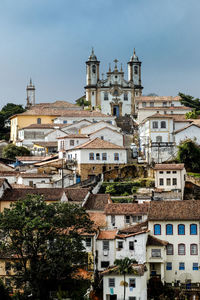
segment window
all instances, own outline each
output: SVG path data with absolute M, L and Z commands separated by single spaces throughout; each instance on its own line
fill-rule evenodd
M 162 142 L 162 136 L 156 136 L 156 142 L 159 142 L 157 143 Z
M 167 174 L 171 174 L 171 171 L 166 171 Z
M 161 235 L 161 225 L 159 224 L 155 224 L 154 227 L 154 235 Z
M 154 102 L 150 102 L 150 107 L 154 107 Z
M 124 101 L 128 101 L 128 94 L 126 93 L 124 93 Z
M 115 89 L 113 94 L 114 96 L 118 96 L 118 91 L 119 90 Z
M 176 171 L 172 171 L 173 174 L 176 174 L 178 172 Z
M 136 66 L 134 66 L 134 74 L 136 74 L 137 76 L 138 72 L 138 67 Z
M 185 270 L 185 263 L 183 262 L 179 262 L 179 270 Z
M 109 267 L 109 261 L 101 261 L 101 268 L 105 268 Z
M 161 128 L 166 128 L 166 121 L 161 121 Z
M 167 178 L 166 181 L 167 186 L 170 186 L 171 184 L 171 179 L 169 178 Z
M 167 247 L 167 255 L 173 255 L 173 244 L 168 244 Z
M 105 240 L 103 242 L 103 250 L 109 250 L 109 241 Z
M 190 224 L 190 235 L 197 235 L 197 225 L 195 224 Z
M 86 238 L 86 247 L 91 247 L 91 238 Z
M 198 264 L 199 263 L 193 263 L 193 270 L 198 270 L 199 269 Z
M 193 255 L 198 255 L 198 245 L 196 244 L 191 244 L 190 247 L 190 254 Z
M 134 296 L 130 296 L 128 300 L 136 300 L 136 297 Z
M 162 186 L 164 185 L 164 181 L 163 178 L 160 178 L 159 181 L 159 185 Z
M 115 287 L 115 278 L 110 278 L 108 279 L 109 283 L 109 287 Z
M 159 171 L 159 174 L 163 174 L 163 171 Z
M 100 160 L 100 153 L 96 153 L 96 160 Z
M 125 223 L 128 224 L 130 223 L 130 216 L 128 215 L 126 216 L 125 217 Z
M 134 243 L 135 242 L 131 241 L 129 243 L 129 250 L 134 250 Z
M 173 235 L 173 225 L 171 224 L 167 224 L 166 227 L 166 235 Z
M 172 263 L 171 262 L 167 262 L 166 265 L 166 270 L 172 270 Z
M 136 286 L 136 280 L 132 278 L 129 278 L 129 287 L 135 288 Z
M 102 153 L 102 160 L 105 161 L 107 160 L 107 153 Z
M 101 140 L 104 140 L 104 136 L 101 136 Z
M 65 120 L 64 119 L 63 124 L 67 124 L 67 120 Z
M 70 140 L 70 146 L 74 146 L 74 140 Z
M 173 178 L 172 181 L 172 185 L 177 185 L 177 178 Z
M 41 124 L 41 118 L 37 118 L 37 124 Z
M 161 257 L 161 249 L 152 249 L 151 252 L 152 257 Z
M 178 227 L 178 234 L 181 235 L 185 235 L 185 225 L 183 224 L 179 224 Z
M 153 128 L 156 129 L 158 128 L 158 122 L 157 121 L 153 121 Z
M 111 222 L 114 227 L 115 225 L 115 215 L 111 215 Z
M 108 97 L 108 93 L 106 91 L 104 94 L 104 100 L 109 100 Z
M 29 181 L 29 186 L 32 187 L 33 187 L 33 181 Z
M 142 102 L 142 107 L 146 107 L 146 102 Z
M 114 159 L 115 161 L 119 161 L 119 153 L 114 153 Z
M 89 160 L 94 160 L 94 153 L 89 153 Z
M 179 244 L 178 247 L 178 255 L 185 255 L 185 244 Z
M 92 67 L 92 73 L 94 73 L 95 75 L 96 71 L 96 66 L 94 64 Z
M 123 242 L 122 241 L 118 241 L 118 249 L 123 249 Z
M 167 106 L 167 102 L 163 102 L 163 107 L 166 107 Z

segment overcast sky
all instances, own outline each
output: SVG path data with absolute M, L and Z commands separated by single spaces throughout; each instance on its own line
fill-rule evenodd
M 127 71 L 127 62 L 132 54 L 134 46 L 139 57 L 142 62 L 142 82 L 145 94 L 154 92 L 160 95 L 177 95 L 179 91 L 199 97 L 200 93 L 199 73 L 200 67 L 200 0 L 194 0 L 48 0 L 0 0 L 0 101 L 2 106 L 9 102 L 25 104 L 26 95 L 25 91 L 28 80 L 31 76 L 36 87 L 36 102 L 49 102 L 57 100 L 64 100 L 72 102 L 84 94 L 85 76 L 85 63 L 93 45 L 97 58 L 101 61 L 100 68 L 100 73 L 105 73 L 108 69 L 108 64 L 117 58 Z

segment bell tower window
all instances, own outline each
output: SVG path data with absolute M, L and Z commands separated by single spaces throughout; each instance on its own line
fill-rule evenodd
M 134 74 L 137 75 L 138 73 L 138 67 L 136 65 L 134 68 Z
M 96 66 L 94 64 L 92 67 L 92 73 L 94 73 L 95 75 L 96 71 Z

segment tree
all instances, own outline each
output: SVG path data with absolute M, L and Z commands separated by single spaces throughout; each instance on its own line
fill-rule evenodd
M 178 149 L 177 160 L 182 163 L 184 163 L 187 170 L 196 172 L 200 172 L 200 162 L 199 157 L 200 159 L 200 149 L 196 142 L 190 139 L 188 139 L 184 141 L 178 146 Z
M 3 149 L 3 154 L 2 154 L 4 158 L 13 159 L 15 159 L 17 155 L 18 156 L 30 156 L 30 150 L 22 146 L 19 147 L 13 144 L 10 144 L 6 146 Z
M 75 101 L 77 105 L 85 107 L 83 106 L 90 106 L 91 105 L 90 101 L 87 101 L 85 97 L 86 96 L 83 96 L 81 97 Z
M 44 300 L 49 299 L 49 291 L 67 291 L 67 297 L 75 299 L 82 299 L 83 290 L 80 288 L 85 285 L 84 293 L 88 286 L 88 280 L 77 280 L 74 275 L 79 267 L 87 263 L 87 254 L 82 242 L 83 236 L 79 233 L 91 232 L 92 223 L 84 209 L 76 205 L 65 203 L 46 204 L 43 198 L 39 195 L 27 195 L 25 199 L 19 200 L 15 203 L 9 209 L 5 209 L 0 215 L 0 233 L 5 238 L 1 240 L 0 253 L 9 253 L 13 258 L 12 266 L 15 271 L 14 282 L 17 288 L 23 288 L 25 296 L 32 295 L 29 299 L 37 300 L 42 299 Z M 78 282 L 79 288 L 75 288 Z
M 181 98 L 181 104 L 182 104 L 187 107 L 191 107 L 194 110 L 200 113 L 200 99 L 198 98 L 194 98 L 193 96 L 182 94 L 184 93 L 179 93 L 179 95 Z
M 4 106 L 0 112 L 0 139 L 4 139 L 9 140 L 9 131 L 10 133 L 9 122 L 10 124 L 9 118 L 14 115 L 17 114 L 24 112 L 26 110 L 21 106 L 23 105 L 12 104 L 14 103 L 8 103 L 8 104 Z
M 118 268 L 118 272 L 119 274 L 123 274 L 124 278 L 124 284 L 123 282 L 124 288 L 124 300 L 126 299 L 126 285 L 127 285 L 125 280 L 126 278 L 126 274 L 132 274 L 134 272 L 132 268 L 132 264 L 136 262 L 135 260 L 131 259 L 130 259 L 127 257 L 123 258 L 125 259 L 116 259 L 114 263 Z

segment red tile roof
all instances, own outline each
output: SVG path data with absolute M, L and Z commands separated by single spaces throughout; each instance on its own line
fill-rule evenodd
M 181 97 L 179 96 L 171 97 L 173 96 L 137 96 L 139 97 L 135 97 L 135 101 L 139 102 L 142 101 L 152 101 L 150 102 L 157 101 L 180 101 L 181 99 Z
M 109 194 L 90 194 L 86 202 L 83 207 L 87 210 L 97 210 L 104 211 L 105 205 L 109 203 L 112 203 L 112 201 Z
M 102 228 L 106 227 L 106 215 L 102 212 L 95 212 L 89 211 L 91 212 L 88 212 L 90 218 L 94 223 L 94 225 L 98 228 Z
M 102 140 L 99 138 L 95 138 L 95 139 L 88 141 L 87 142 L 75 147 L 76 148 L 74 148 L 70 150 L 81 149 L 125 149 L 124 147 L 116 145 L 110 142 L 103 140 Z
M 155 170 L 180 170 L 184 169 L 184 164 L 180 163 L 181 164 L 155 164 L 154 169 Z
M 114 240 L 116 236 L 117 232 L 117 230 L 103 230 L 101 231 L 100 231 L 98 236 L 97 239 L 100 240 Z
M 68 134 L 68 135 L 61 137 L 56 138 L 59 139 L 65 139 L 70 138 L 68 139 L 74 138 L 78 138 L 76 139 L 83 138 L 88 138 L 88 135 L 86 134 Z
M 140 204 L 136 203 L 113 203 L 111 204 L 107 204 L 105 207 L 105 214 L 108 215 L 147 215 L 149 207 L 149 203 L 144 203 Z
M 146 246 L 167 246 L 165 245 L 169 244 L 169 242 L 162 240 L 150 235 L 148 235 L 147 243 Z

